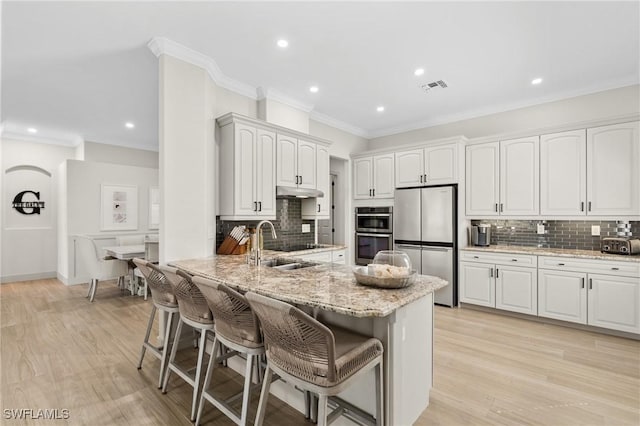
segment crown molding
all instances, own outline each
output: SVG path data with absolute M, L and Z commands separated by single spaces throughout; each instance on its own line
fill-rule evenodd
M 638 77 L 631 76 L 629 77 L 607 82 L 607 83 L 580 89 L 556 93 L 526 101 L 497 105 L 492 107 L 473 110 L 466 113 L 445 115 L 431 119 L 423 120 L 369 132 L 370 139 L 381 137 L 394 135 L 415 130 L 477 118 L 485 116 L 558 101 L 566 100 L 577 97 L 594 94 L 605 91 L 639 84 Z
M 338 120 L 325 114 L 320 113 L 316 111 L 310 111 L 310 119 L 344 131 L 352 134 L 358 136 L 362 137 L 366 139 L 370 139 L 371 137 L 370 133 L 363 129 L 345 122 Z
M 80 135 L 65 134 L 45 131 L 38 134 L 25 133 L 27 132 L 21 130 L 27 126 L 21 126 L 11 123 L 4 122 L 0 128 L 0 137 L 3 139 L 9 139 L 37 143 L 69 147 L 75 148 L 81 144 L 84 140 Z
M 156 57 L 165 54 L 176 58 L 206 70 L 213 81 L 219 86 L 257 101 L 257 88 L 226 76 L 214 60 L 208 56 L 164 37 L 155 37 L 148 42 L 147 46 Z
M 273 88 L 269 88 L 257 87 L 257 100 L 264 100 L 264 99 L 276 101 L 283 104 L 287 105 L 302 111 L 306 113 L 310 113 L 314 109 L 314 105 L 301 102 Z

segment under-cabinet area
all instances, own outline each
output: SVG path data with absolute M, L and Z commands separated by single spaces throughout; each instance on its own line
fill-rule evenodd
M 595 252 L 581 250 L 542 249 L 513 247 L 503 248 L 490 247 L 486 249 L 462 249 L 460 259 L 460 301 L 464 304 L 476 305 L 573 323 L 636 334 L 640 334 L 640 259 L 636 257 L 623 257 L 603 254 L 598 258 L 593 258 Z M 538 251 L 541 255 L 527 254 Z

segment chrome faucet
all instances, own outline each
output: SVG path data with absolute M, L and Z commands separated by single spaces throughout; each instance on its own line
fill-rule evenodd
M 251 264 L 258 266 L 261 264 L 261 250 L 259 244 L 259 238 L 262 226 L 262 225 L 266 224 L 270 225 L 273 239 L 277 239 L 276 232 L 273 223 L 267 220 L 264 220 L 259 222 L 256 228 L 256 241 L 254 245 L 252 240 L 251 254 L 249 258 Z

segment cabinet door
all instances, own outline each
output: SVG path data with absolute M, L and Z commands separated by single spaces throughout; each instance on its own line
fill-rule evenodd
M 456 183 L 458 182 L 458 144 L 451 144 L 432 147 L 428 147 L 424 149 L 424 158 L 425 162 L 424 167 L 425 180 L 427 185 L 434 185 Z
M 373 157 L 373 196 L 376 198 L 394 198 L 394 154 L 377 155 Z
M 640 145 L 639 122 L 633 122 L 595 128 L 587 129 L 587 187 L 588 215 L 640 215 Z
M 365 157 L 353 160 L 354 182 L 353 184 L 354 188 L 354 199 L 366 199 L 371 198 L 373 186 L 372 184 L 373 164 L 373 157 Z
M 640 280 L 636 278 L 589 274 L 588 309 L 588 324 L 601 327 L 634 333 L 640 333 Z
M 545 317 L 572 322 L 586 324 L 587 318 L 587 307 L 586 274 L 577 272 L 572 272 L 538 269 L 538 316 Z
M 491 307 L 495 307 L 495 290 L 494 265 L 487 264 L 460 262 L 460 301 L 466 303 Z
M 317 163 L 317 189 L 324 193 L 324 197 L 306 199 L 302 200 L 302 217 L 305 219 L 330 219 L 331 195 L 330 172 L 330 162 L 328 150 L 326 147 L 318 145 L 316 153 Z
M 256 149 L 257 131 L 255 128 L 241 124 L 235 124 L 234 163 L 234 215 L 255 215 L 257 208 L 257 198 L 255 189 L 257 156 Z
M 398 152 L 395 155 L 395 187 L 399 188 L 406 187 L 411 187 L 424 185 L 424 149 L 417 149 L 408 151 Z
M 579 130 L 541 136 L 540 143 L 540 215 L 585 215 L 587 207 L 586 200 L 586 130 Z
M 529 268 L 505 266 L 496 266 L 496 308 L 516 312 L 533 315 L 537 315 L 538 311 L 537 304 L 537 268 Z
M 302 188 L 316 189 L 317 181 L 316 149 L 316 144 L 300 140 L 298 142 L 298 162 L 297 160 L 298 168 L 298 174 L 300 177 L 300 183 L 298 186 Z
M 257 174 L 255 183 L 256 193 L 256 199 L 258 203 L 257 212 L 258 216 L 276 216 L 276 135 L 274 132 L 258 129 L 257 134 L 256 150 L 257 156 L 256 155 Z
M 278 186 L 288 186 L 293 187 L 297 186 L 298 178 L 297 168 L 298 152 L 298 142 L 296 138 L 278 134 L 277 136 L 276 163 L 276 181 Z
M 507 215 L 539 215 L 539 136 L 500 142 L 500 214 Z
M 466 187 L 465 191 L 466 203 L 466 213 L 468 216 L 479 215 L 498 215 L 499 191 L 499 142 L 466 146 Z

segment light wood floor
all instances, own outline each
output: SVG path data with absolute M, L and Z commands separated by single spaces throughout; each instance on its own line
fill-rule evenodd
M 434 388 L 431 394 L 431 403 L 416 425 L 543 425 L 640 425 L 640 342 L 481 312 L 436 307 Z M 0 285 L 1 425 L 42 424 L 44 420 L 30 421 L 6 420 L 4 409 L 20 408 L 43 409 L 48 408 L 69 409 L 70 419 L 55 424 L 92 425 L 189 425 L 190 388 L 174 375 L 167 394 L 163 396 L 156 386 L 159 362 L 151 356 L 146 356 L 142 371 L 135 368 L 151 304 L 141 298 L 123 295 L 111 284 L 102 284 L 92 305 L 85 298 L 86 286 L 66 287 L 54 279 Z M 271 396 L 266 425 L 302 425 L 306 423 L 303 416 Z M 229 393 L 242 388 L 240 377 L 227 369 L 220 369 L 214 381 Z M 206 424 L 225 426 L 233 423 L 208 404 L 203 418 Z M 253 414 L 257 405 L 257 394 L 252 401 Z M 193 357 L 194 352 L 187 350 L 187 357 Z

